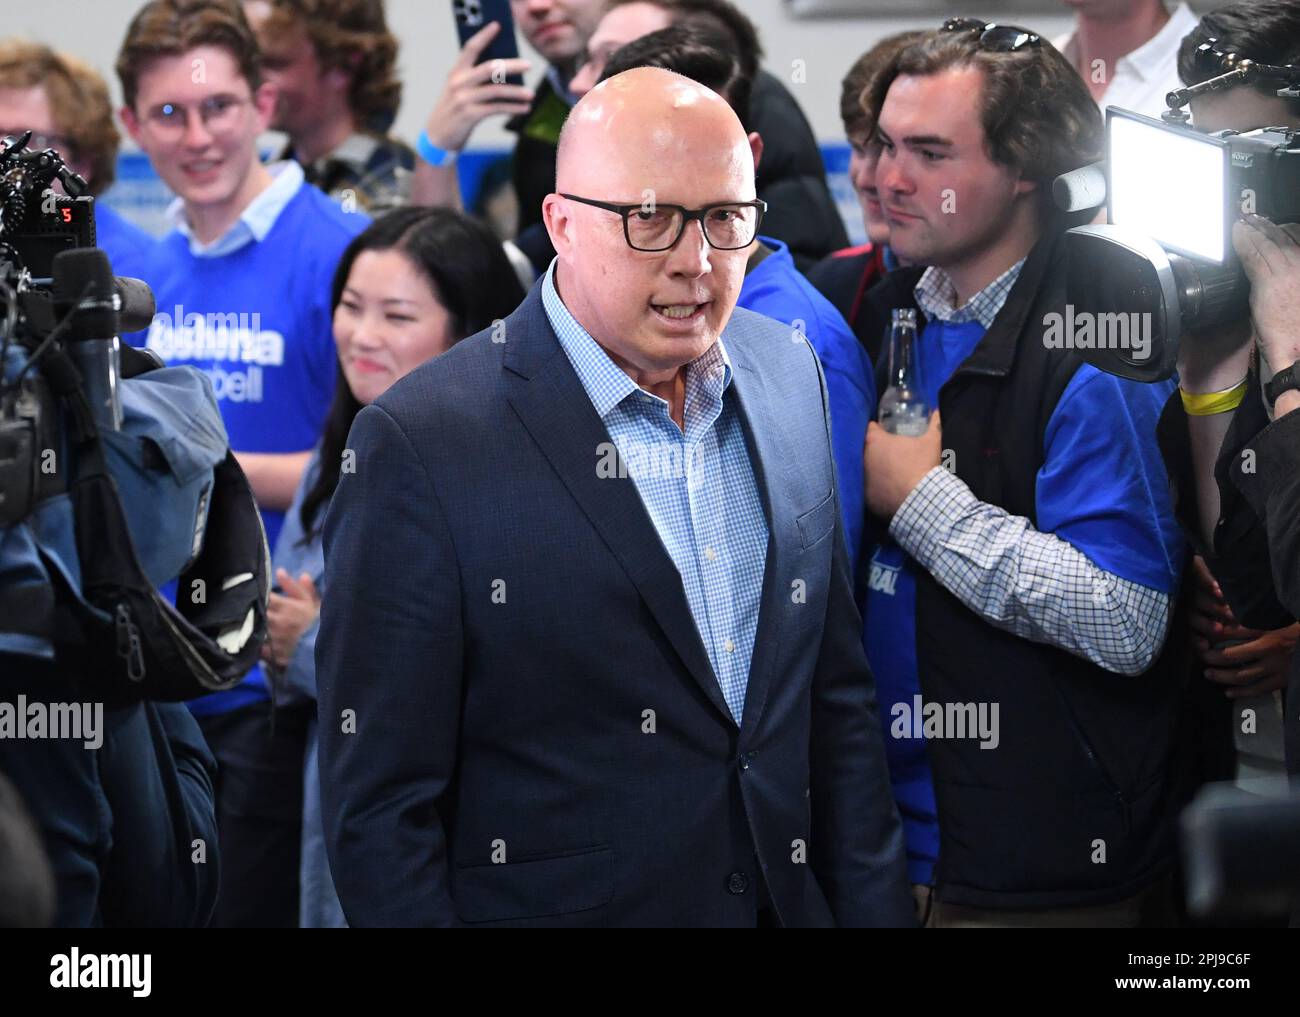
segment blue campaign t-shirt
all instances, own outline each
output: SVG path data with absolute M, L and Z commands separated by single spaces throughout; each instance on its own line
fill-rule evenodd
M 737 306 L 771 317 L 804 333 L 819 358 L 825 375 L 830 410 L 832 455 L 835 463 L 850 568 L 855 568 L 865 526 L 865 484 L 863 458 L 866 427 L 877 409 L 874 374 L 870 358 L 838 310 L 796 268 L 786 243 L 762 236 L 759 240 L 774 251 L 745 276 Z
M 147 271 L 150 254 L 159 241 L 109 206 L 96 199 L 94 207 L 96 226 L 96 245 L 108 255 L 115 275 L 142 278 Z
M 268 233 L 228 254 L 212 257 L 194 256 L 187 238 L 176 229 L 157 243 L 144 276 L 154 289 L 157 311 L 146 341 L 169 365 L 189 364 L 204 370 L 211 378 L 233 450 L 237 452 L 286 453 L 310 451 L 318 443 L 337 377 L 337 355 L 332 333 L 330 306 L 332 278 L 343 249 L 370 221 L 363 214 L 346 212 L 316 188 L 304 183 L 278 214 Z M 222 712 L 267 696 L 260 665 L 237 688 L 193 701 L 190 707 L 198 714 Z M 283 511 L 261 509 L 269 546 L 274 547 L 284 518 Z
M 1068 541 L 1100 568 L 1133 582 L 1171 595 L 1176 589 L 1181 561 L 1182 538 L 1169 502 L 1165 470 L 1155 440 L 1155 425 L 1175 382 L 1147 385 L 1110 376 L 1085 363 L 1073 376 L 1049 419 L 1044 438 L 1045 457 L 1036 479 L 1037 529 Z M 870 556 L 863 642 L 875 677 L 893 793 L 904 825 L 910 881 L 930 885 L 939 849 L 939 825 L 931 771 L 923 738 L 890 738 L 894 704 L 903 703 L 910 709 L 921 692 L 917 662 L 916 587 L 919 565 L 884 532 Z M 937 407 L 939 390 L 986 333 L 979 321 L 955 323 L 933 320 L 924 327 L 917 348 L 919 383 L 931 408 Z

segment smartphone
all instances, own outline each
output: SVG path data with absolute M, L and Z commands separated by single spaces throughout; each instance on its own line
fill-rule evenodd
M 478 64 L 499 59 L 513 59 L 519 56 L 513 19 L 509 0 L 453 0 L 452 6 L 461 47 L 474 35 L 491 22 L 500 23 L 500 30 L 488 47 L 479 57 Z M 521 74 L 509 74 L 501 83 L 523 86 L 524 82 Z

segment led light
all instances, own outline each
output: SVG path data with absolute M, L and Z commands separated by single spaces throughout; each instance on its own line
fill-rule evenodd
M 1107 119 L 1110 210 L 1110 223 L 1145 233 L 1178 253 L 1222 264 L 1227 254 L 1226 199 L 1228 149 L 1220 140 L 1182 130 L 1122 110 L 1110 109 Z

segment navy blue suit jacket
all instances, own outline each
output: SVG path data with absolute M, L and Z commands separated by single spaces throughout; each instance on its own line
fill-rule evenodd
M 349 440 L 355 470 L 344 470 L 324 525 L 327 583 L 317 649 L 321 779 L 325 833 L 335 886 L 353 926 L 478 924 L 753 926 L 763 879 L 781 924 L 911 925 L 900 822 L 891 796 L 871 676 L 862 649 L 835 492 L 825 388 L 811 347 L 768 318 L 737 309 L 722 336 L 734 368 L 733 387 L 771 532 L 757 634 L 741 726 L 729 714 L 673 565 L 630 479 L 598 476 L 599 446 L 611 440 L 545 316 L 538 284 L 500 329 L 472 336 L 400 381 L 356 418 Z

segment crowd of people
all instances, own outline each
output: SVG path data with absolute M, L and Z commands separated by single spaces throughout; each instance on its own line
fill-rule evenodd
M 5 841 L 28 873 L 49 866 L 53 891 L 0 876 L 0 916 L 13 923 L 341 927 L 346 925 L 1163 926 L 1189 921 L 1178 876 L 1177 817 L 1201 785 L 1227 780 L 1256 795 L 1284 796 L 1299 767 L 1300 386 L 1268 385 L 1300 357 L 1300 227 L 1245 217 L 1231 235 L 1252 288 L 1250 317 L 1182 341 L 1176 377 L 1149 385 L 1112 376 L 1043 341 L 1044 321 L 1067 303 L 1065 231 L 1092 218 L 1053 205 L 1052 180 L 1103 158 L 1106 105 L 1158 116 L 1168 90 L 1217 76 L 1206 45 L 1269 65 L 1300 64 L 1300 7 L 1286 0 L 1233 0 L 1203 18 L 1158 0 L 1066 0 L 1076 27 L 1066 39 L 964 17 L 879 40 L 842 72 L 840 112 L 867 243 L 850 247 L 810 122 L 731 0 L 511 0 L 515 28 L 545 67 L 531 86 L 535 60 L 479 61 L 502 26 L 477 31 L 431 102 L 418 139 L 396 138 L 398 46 L 380 0 L 147 0 L 127 26 L 117 57 L 121 125 L 174 195 L 168 234 L 155 239 L 99 201 L 96 238 L 118 272 L 150 284 L 159 314 L 129 342 L 206 373 L 264 523 L 275 575 L 262 662 L 232 689 L 119 717 L 104 748 L 1 742 L 0 815 L 29 814 L 41 837 Z M 100 196 L 112 183 L 120 135 L 106 84 L 84 61 L 33 41 L 0 41 L 0 131 L 59 151 Z M 876 422 L 898 312 L 918 322 L 914 367 L 932 416 L 923 435 L 892 434 Z M 1244 82 L 1192 101 L 1196 130 L 1300 129 L 1300 102 Z M 503 187 L 509 214 L 463 204 L 456 158 L 491 117 L 517 135 Z M 154 838 L 149 887 L 121 852 Z M 265 163 L 258 142 L 272 128 L 287 142 Z

